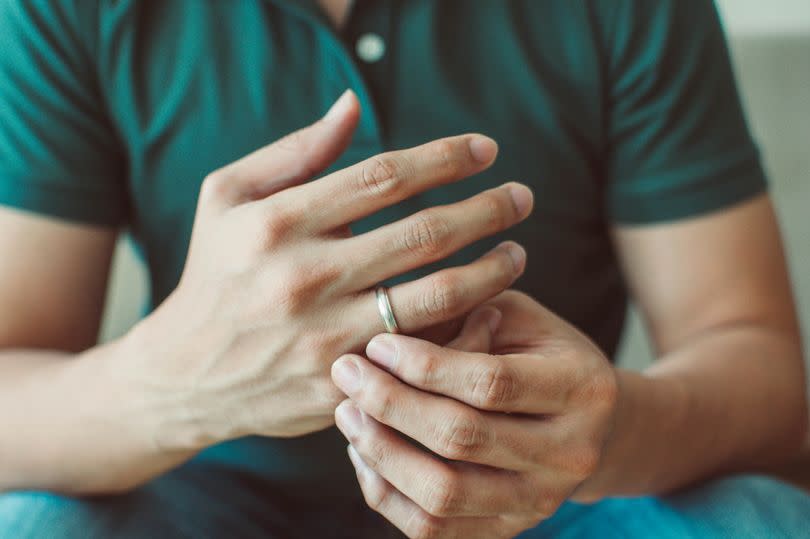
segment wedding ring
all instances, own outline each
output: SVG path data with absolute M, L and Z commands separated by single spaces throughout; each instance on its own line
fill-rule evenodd
M 378 309 L 383 320 L 386 329 L 389 333 L 396 334 L 400 332 L 397 322 L 392 309 L 387 290 L 384 286 L 379 286 L 376 290 L 376 296 Z

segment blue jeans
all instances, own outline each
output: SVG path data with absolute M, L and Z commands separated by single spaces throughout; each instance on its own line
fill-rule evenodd
M 43 493 L 11 493 L 0 496 L 0 539 L 22 539 L 247 538 L 293 539 L 325 538 L 382 539 L 402 536 L 380 517 L 359 503 L 337 509 L 284 498 L 264 481 L 211 465 L 192 462 L 126 495 L 79 499 Z M 567 503 L 551 519 L 520 535 L 518 539 L 619 538 L 735 538 L 790 538 L 810 536 L 810 495 L 769 478 L 745 476 L 717 481 L 683 494 L 659 498 L 613 499 L 590 506 Z

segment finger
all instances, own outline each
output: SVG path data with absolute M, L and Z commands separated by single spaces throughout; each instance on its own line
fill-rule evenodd
M 352 90 L 346 90 L 322 119 L 248 155 L 218 170 L 205 180 L 211 189 L 216 191 L 221 202 L 226 205 L 234 205 L 263 198 L 294 185 L 310 180 L 325 169 L 344 152 L 350 142 L 359 120 L 360 105 Z
M 367 505 L 384 517 L 409 538 L 417 538 L 438 537 L 450 539 L 457 538 L 461 539 L 492 538 L 498 524 L 497 519 L 487 518 L 439 518 L 429 514 L 395 488 L 367 465 L 353 447 L 349 445 L 348 454 L 354 466 L 360 487 Z
M 490 306 L 487 306 L 474 310 L 467 318 L 458 336 L 445 346 L 459 351 L 487 353 L 490 351 L 491 342 L 501 320 L 503 314 L 497 309 Z
M 532 192 L 525 186 L 512 183 L 486 191 L 458 203 L 423 210 L 409 217 L 364 234 L 343 240 L 337 247 L 347 261 L 354 290 L 361 290 L 392 277 L 441 259 L 478 240 L 509 228 L 526 218 L 531 211 L 533 203 Z
M 342 402 L 336 410 L 337 425 L 363 459 L 366 464 L 395 488 L 431 515 L 439 517 L 488 516 L 535 511 L 532 489 L 520 474 L 492 468 L 452 462 L 445 462 L 408 442 L 391 429 L 363 413 L 349 400 Z
M 347 355 L 339 359 L 332 367 L 332 380 L 367 415 L 417 441 L 435 453 L 448 459 L 490 466 L 504 470 L 531 471 L 536 475 L 544 473 L 547 487 L 561 481 L 581 481 L 590 476 L 601 458 L 603 436 L 609 422 L 608 412 L 591 410 L 587 413 L 568 413 L 558 416 L 491 413 L 468 406 L 456 400 L 420 390 L 399 380 L 361 356 Z
M 481 135 L 471 134 L 442 139 L 410 149 L 384 153 L 313 182 L 282 193 L 268 201 L 275 207 L 282 208 L 296 215 L 306 216 L 306 223 L 302 224 L 312 233 L 329 231 L 357 220 L 428 189 L 462 179 L 482 171 L 491 165 L 497 153 L 497 146 L 494 141 Z
M 513 242 L 505 242 L 477 260 L 467 265 L 444 269 L 417 280 L 392 287 L 388 292 L 393 313 L 401 333 L 410 334 L 447 322 L 461 316 L 507 289 L 525 271 L 526 259 L 525 249 Z M 376 325 L 367 325 L 365 343 L 373 336 L 385 330 L 378 308 L 374 291 L 369 291 L 363 295 L 358 303 L 358 320 L 377 320 Z
M 429 392 L 447 396 L 482 410 L 497 412 L 556 415 L 565 412 L 575 391 L 588 385 L 587 371 L 577 362 L 557 357 L 542 358 L 516 354 L 501 356 L 453 350 L 418 339 L 400 335 L 381 334 L 371 340 L 365 350 L 369 359 L 409 385 Z
M 347 355 L 338 359 L 332 366 L 332 380 L 364 412 L 378 421 L 412 438 L 440 456 L 453 460 L 464 461 L 518 471 L 530 469 L 533 465 L 536 448 L 532 442 L 532 420 L 501 414 L 486 413 L 452 399 L 419 390 L 405 384 L 360 356 Z

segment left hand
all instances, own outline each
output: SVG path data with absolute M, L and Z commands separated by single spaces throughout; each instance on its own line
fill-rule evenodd
M 613 423 L 619 388 L 614 370 L 601 351 L 587 337 L 524 294 L 508 290 L 489 302 L 503 316 L 489 343 L 466 326 L 459 340 L 443 347 L 412 337 L 385 334 L 375 337 L 367 347 L 368 359 L 355 355 L 342 356 L 333 366 L 332 379 L 349 397 L 336 410 L 337 425 L 350 441 L 349 452 L 367 503 L 410 537 L 508 538 L 534 526 L 551 514 L 597 471 Z M 489 353 L 465 351 L 481 347 L 489 344 Z M 429 452 L 411 443 L 401 433 L 423 445 Z

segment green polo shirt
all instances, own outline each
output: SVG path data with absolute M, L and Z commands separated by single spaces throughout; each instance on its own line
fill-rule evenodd
M 412 146 L 440 137 L 473 131 L 489 134 L 501 144 L 500 159 L 490 170 L 471 179 L 421 195 L 354 225 L 356 232 L 376 227 L 425 207 L 460 199 L 508 180 L 525 181 L 536 193 L 536 210 L 524 224 L 446 260 L 444 265 L 467 261 L 506 237 L 521 242 L 529 252 L 528 272 L 517 285 L 589 334 L 609 355 L 614 353 L 624 319 L 626 291 L 610 236 L 612 224 L 639 225 L 676 220 L 720 209 L 762 192 L 765 183 L 757 152 L 743 117 L 718 16 L 711 0 L 358 0 L 344 31 L 335 31 L 313 0 L 161 0 L 6 0 L 0 3 L 0 203 L 70 221 L 128 227 L 147 265 L 151 281 L 151 307 L 161 302 L 178 283 L 185 259 L 200 182 L 207 173 L 317 119 L 347 86 L 356 90 L 365 111 L 352 145 L 332 169 L 342 168 L 385 150 Z M 247 438 L 212 448 L 199 456 L 270 476 L 289 489 L 313 487 L 321 497 L 358 495 L 342 436 L 330 430 L 293 440 Z

